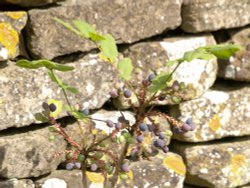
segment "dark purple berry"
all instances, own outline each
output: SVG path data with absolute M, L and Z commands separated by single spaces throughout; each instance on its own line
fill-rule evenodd
M 57 108 L 55 104 L 53 103 L 52 102 L 49 106 L 49 110 L 52 112 L 55 112 Z
M 160 101 L 166 100 L 165 99 L 166 97 L 162 95 L 163 96 L 159 96 L 158 99 Z
M 147 126 L 145 123 L 140 123 L 139 128 L 141 131 L 146 131 L 148 127 Z
M 153 132 L 155 130 L 155 126 L 151 124 L 146 125 L 148 126 L 148 130 L 151 132 Z
M 131 151 L 130 155 L 133 157 L 137 156 L 139 152 L 140 151 L 136 148 L 133 148 Z
M 121 165 L 121 170 L 124 172 L 129 172 L 130 171 L 129 166 L 127 163 Z
M 90 112 L 88 108 L 87 108 L 83 110 L 82 113 L 87 116 L 88 114 L 89 116 L 89 112 Z
M 42 106 L 44 110 L 49 110 L 49 106 L 48 103 L 44 102 L 43 101 Z
M 189 125 L 193 124 L 192 123 L 192 118 L 188 118 L 185 122 L 186 123 Z
M 174 91 L 178 91 L 179 89 L 179 85 L 178 81 L 174 81 L 172 85 L 172 90 Z
M 107 120 L 106 123 L 108 127 L 113 128 L 115 126 L 114 122 L 110 121 L 112 120 Z
M 118 94 L 116 90 L 113 90 L 109 93 L 112 98 L 117 98 L 118 96 Z
M 74 168 L 75 164 L 73 163 L 67 163 L 66 166 L 67 171 L 68 170 L 72 170 Z
M 76 168 L 80 169 L 81 167 L 81 163 L 77 162 L 76 161 L 75 166 Z
M 164 140 L 166 136 L 165 135 L 165 134 L 161 132 L 159 135 L 159 138 L 163 140 Z
M 147 80 L 146 79 L 142 80 L 142 85 L 145 86 L 149 86 L 150 84 L 151 83 Z
M 164 153 L 168 153 L 169 151 L 169 150 L 168 146 L 165 145 L 162 149 Z
M 139 143 L 142 143 L 143 141 L 143 136 L 142 135 L 138 135 L 136 139 Z
M 122 128 L 122 123 L 118 122 L 119 123 L 115 123 L 115 128 L 118 130 Z
M 163 140 L 159 139 L 158 139 L 154 141 L 154 146 L 161 148 L 163 148 L 165 144 L 165 142 Z
M 186 123 L 183 124 L 181 129 L 185 132 L 192 130 L 191 129 L 190 125 Z
M 131 91 L 126 89 L 124 92 L 124 97 L 129 98 L 131 97 Z
M 179 128 L 175 128 L 174 131 L 174 133 L 179 134 L 181 134 L 185 132 L 183 130 Z
M 97 164 L 93 163 L 93 165 L 92 163 L 90 167 L 91 171 L 96 171 L 98 168 Z
M 155 77 L 155 73 L 154 75 L 153 73 L 148 76 L 148 81 L 151 82 L 152 82 Z

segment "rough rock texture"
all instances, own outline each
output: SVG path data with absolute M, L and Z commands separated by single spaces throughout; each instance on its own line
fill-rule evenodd
M 151 187 L 158 186 L 162 188 L 182 188 L 185 177 L 186 169 L 185 165 L 182 159 L 179 155 L 173 153 L 169 153 L 166 155 L 159 155 L 150 161 L 143 160 L 139 162 L 133 162 L 131 165 L 131 172 L 129 172 L 129 179 L 126 181 L 119 180 L 117 187 L 121 188 L 130 187 L 146 187 L 144 186 Z M 63 170 L 55 171 L 48 176 L 44 178 L 37 180 L 35 183 L 38 188 L 50 188 L 48 183 L 52 182 L 62 188 L 80 187 L 82 178 L 81 172 L 79 170 L 67 171 Z M 103 188 L 103 184 L 104 178 L 100 173 L 91 172 L 87 172 L 87 177 L 90 182 L 89 188 Z
M 250 4 L 249 0 L 240 0 L 242 1 L 234 0 L 219 0 L 221 1 L 213 0 L 184 0 L 182 7 L 182 23 L 181 27 L 184 31 L 194 33 L 208 31 L 213 31 L 225 28 L 231 28 L 238 27 L 246 25 L 250 23 L 250 14 L 249 10 L 250 8 Z
M 34 114 L 42 111 L 42 107 L 41 104 L 49 99 L 56 99 L 60 100 L 64 99 L 62 92 L 49 78 L 45 70 L 43 69 L 32 70 L 25 69 L 15 66 L 13 62 L 8 62 L 8 66 L 2 64 L 0 71 L 0 85 L 5 85 L 5 87 L 0 87 L 0 130 L 10 127 L 16 127 L 27 126 L 35 121 Z M 73 95 L 69 94 L 69 98 L 72 103 L 79 104 L 81 110 L 83 107 L 96 108 L 101 107 L 109 98 L 109 92 L 112 85 L 114 84 L 115 76 L 108 63 L 101 61 L 94 55 L 88 55 L 74 62 L 74 64 L 69 64 L 75 67 L 73 71 L 61 73 L 57 73 L 65 83 L 78 88 L 79 92 L 75 100 Z
M 4 3 L 2 4 L 10 4 L 26 7 L 31 7 L 42 6 L 50 4 L 61 1 L 63 0 L 31 0 L 33 1 L 29 0 L 1 0 L 0 3 L 0 4 Z
M 0 187 L 3 188 L 35 188 L 35 185 L 34 185 L 32 180 L 26 179 L 16 180 L 18 179 L 9 179 L 11 180 L 1 181 L 0 182 Z
M 231 31 L 227 32 L 231 37 L 230 41 L 228 42 L 232 42 L 236 44 L 241 45 L 245 48 L 241 51 L 235 54 L 235 56 L 229 59 L 231 60 L 227 61 L 222 61 L 219 63 L 219 67 L 218 76 L 226 79 L 230 79 L 240 81 L 250 81 L 250 27 L 246 27 L 248 28 L 239 29 L 235 31 Z
M 27 20 L 27 13 L 23 11 L 16 11 L 12 12 L 0 12 L 0 61 L 9 60 L 7 59 L 12 59 L 19 55 L 19 51 L 21 47 L 20 33 L 26 24 Z
M 69 22 L 73 19 L 79 19 L 86 20 L 88 23 L 96 25 L 97 30 L 106 33 L 111 33 L 116 39 L 118 43 L 132 43 L 132 42 L 165 32 L 166 30 L 173 29 L 179 26 L 181 21 L 180 16 L 180 12 L 181 0 L 172 0 L 166 1 L 156 0 L 153 2 L 150 0 L 137 1 L 131 0 L 107 0 L 105 1 L 90 1 L 93 3 L 85 3 L 75 6 L 67 6 L 51 8 L 46 10 L 40 10 L 36 9 L 29 11 L 29 15 L 30 21 L 28 25 L 29 49 L 34 56 L 41 58 L 46 58 L 51 59 L 57 56 L 63 55 L 79 51 L 87 51 L 95 47 L 93 43 L 85 40 L 80 40 L 78 36 L 69 31 L 59 24 L 54 21 L 52 17 L 57 17 Z
M 250 129 L 249 125 L 250 117 L 250 86 L 246 84 L 230 84 L 220 83 L 215 85 L 212 89 L 208 91 L 201 97 L 197 99 L 190 101 L 184 102 L 176 106 L 171 107 L 170 112 L 171 115 L 183 121 L 185 121 L 188 117 L 192 117 L 193 121 L 196 125 L 196 130 L 188 132 L 182 135 L 174 135 L 177 139 L 190 142 L 196 142 L 212 140 L 230 136 L 237 136 L 250 135 Z
M 52 188 L 51 184 L 52 186 L 53 184 L 55 188 L 57 187 L 64 188 L 81 188 L 82 186 L 82 174 L 80 170 L 74 170 L 70 171 L 66 170 L 55 170 L 57 171 L 53 171 L 51 174 L 36 181 L 35 182 L 36 188 Z
M 173 70 L 176 64 L 170 66 L 166 66 L 166 60 L 174 60 L 182 57 L 185 52 L 192 50 L 199 47 L 211 44 L 215 44 L 215 41 L 212 35 L 208 34 L 207 35 L 166 38 L 164 40 L 157 42 L 145 42 L 136 44 L 132 46 L 124 52 L 126 56 L 129 56 L 134 64 L 134 66 L 137 70 L 137 75 L 132 76 L 135 78 L 139 78 L 139 83 L 141 83 L 141 80 L 146 78 L 152 71 L 156 71 L 158 73 L 165 71 L 167 72 Z M 184 82 L 188 88 L 184 98 L 186 100 L 194 99 L 201 95 L 212 86 L 216 78 L 217 70 L 217 60 L 204 61 L 206 60 L 194 60 L 191 62 L 183 62 L 176 71 L 173 75 L 173 80 L 176 80 L 180 82 Z M 114 104 L 120 108 L 127 108 L 130 106 L 124 96 L 118 99 L 114 100 Z M 154 103 L 161 105 L 168 104 L 172 103 L 168 97 L 165 101 L 159 101 Z M 137 100 L 134 96 L 131 101 L 137 106 Z
M 250 182 L 250 150 L 249 146 L 250 142 L 250 137 L 245 137 L 244 139 L 232 140 L 230 142 L 222 143 L 217 142 L 217 143 L 194 145 L 180 143 L 178 142 L 173 145 L 173 148 L 183 157 L 188 169 L 186 179 L 185 181 L 189 184 L 195 185 L 203 187 L 215 187 L 226 188 L 235 187 L 239 186 L 244 185 Z
M 44 174 L 48 173 L 52 170 L 55 170 L 62 160 L 62 157 L 54 158 L 52 157 L 58 152 L 63 152 L 66 148 L 66 143 L 62 137 L 58 136 L 56 140 L 52 141 L 48 140 L 49 135 L 49 131 L 47 127 L 35 130 L 29 132 L 12 134 L 6 135 L 1 135 L 0 142 L 0 177 L 5 178 L 18 178 L 37 177 Z
M 186 171 L 186 167 L 181 157 L 178 155 L 174 153 L 169 153 L 166 155 L 158 155 L 155 157 L 150 161 L 143 160 L 139 162 L 132 163 L 131 166 L 131 170 L 133 174 L 133 180 L 130 182 L 125 183 L 125 182 L 122 183 L 123 187 L 147 187 L 145 186 L 150 187 L 173 188 L 182 188 L 185 177 Z

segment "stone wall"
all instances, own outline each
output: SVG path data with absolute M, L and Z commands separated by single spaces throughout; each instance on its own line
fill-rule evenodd
M 115 118 L 118 111 L 107 111 L 107 106 L 118 106 L 125 109 L 129 107 L 122 97 L 110 104 L 109 91 L 116 82 L 117 75 L 112 70 L 110 66 L 98 59 L 95 48 L 91 42 L 82 40 L 54 21 L 52 17 L 57 17 L 67 21 L 74 19 L 82 19 L 96 26 L 97 30 L 103 33 L 111 33 L 115 38 L 119 46 L 121 54 L 131 57 L 135 66 L 145 75 L 151 70 L 163 70 L 165 62 L 180 57 L 185 52 L 204 45 L 228 42 L 239 44 L 245 48 L 227 61 L 213 61 L 195 60 L 191 63 L 183 63 L 173 76 L 176 80 L 185 82 L 189 89 L 184 102 L 174 106 L 167 100 L 161 102 L 163 111 L 167 111 L 175 118 L 182 120 L 191 115 L 197 126 L 196 130 L 182 135 L 173 135 L 170 146 L 172 151 L 166 155 L 159 156 L 150 162 L 146 161 L 141 161 L 132 165 L 135 177 L 130 187 L 169 187 L 174 188 L 189 187 L 213 187 L 218 188 L 243 187 L 250 182 L 250 26 L 250 0 L 139 0 L 68 0 L 64 1 L 54 0 L 0 0 L 0 179 L 0 188 L 32 188 L 36 187 L 51 188 L 80 188 L 82 176 L 78 170 L 70 171 L 63 170 L 60 165 L 65 160 L 62 156 L 53 159 L 53 155 L 66 149 L 67 144 L 60 136 L 53 142 L 48 140 L 49 133 L 47 124 L 38 124 L 34 118 L 34 114 L 42 111 L 41 103 L 51 98 L 56 99 L 62 98 L 62 93 L 49 79 L 46 73 L 42 70 L 25 70 L 14 65 L 15 61 L 21 57 L 33 59 L 39 59 L 44 58 L 64 63 L 69 63 L 76 68 L 73 72 L 63 73 L 63 80 L 79 89 L 81 94 L 74 100 L 81 108 L 88 107 L 93 110 L 92 117 Z M 66 127 L 73 136 L 77 136 L 74 131 L 74 123 L 68 120 L 65 112 L 62 116 Z M 100 182 L 92 182 L 91 187 L 100 187 Z M 127 116 L 133 122 L 135 117 L 128 111 Z M 166 128 L 167 123 L 163 121 L 162 126 Z

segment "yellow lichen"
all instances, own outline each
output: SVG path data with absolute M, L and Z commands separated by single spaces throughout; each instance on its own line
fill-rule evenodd
M 21 11 L 17 12 L 7 12 L 6 15 L 15 20 L 19 19 L 25 16 L 27 14 L 25 12 Z
M 211 130 L 215 132 L 220 129 L 222 125 L 221 126 L 220 119 L 220 118 L 216 113 L 209 122 L 210 123 L 208 123 Z
M 9 23 L 0 23 L 0 43 L 7 49 L 8 53 L 9 56 L 14 57 L 16 55 L 16 51 L 17 45 L 19 41 L 18 34 Z
M 104 176 L 100 173 L 90 172 L 86 172 L 86 175 L 90 182 L 95 183 L 103 183 L 104 181 Z
M 246 162 L 246 157 L 244 155 L 238 154 L 236 155 L 234 155 L 231 159 L 231 163 L 230 168 L 231 166 L 231 170 L 233 173 L 237 173 L 240 167 L 244 166 Z
M 186 173 L 186 167 L 183 161 L 180 157 L 173 155 L 172 155 L 165 157 L 163 160 L 163 164 L 168 168 L 172 170 L 178 174 L 183 175 L 187 174 Z

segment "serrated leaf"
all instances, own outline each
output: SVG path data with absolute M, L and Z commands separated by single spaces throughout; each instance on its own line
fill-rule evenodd
M 35 63 L 36 62 L 30 62 L 32 61 L 21 59 L 23 60 L 18 60 L 16 63 L 17 66 L 24 68 L 33 69 L 37 69 L 41 67 L 43 67 L 43 65 Z
M 193 61 L 194 59 L 209 60 L 214 58 L 216 57 L 212 54 L 208 52 L 204 49 L 203 48 L 200 48 L 190 51 L 184 53 L 183 60 L 189 62 Z
M 69 30 L 80 36 L 81 36 L 81 32 L 74 28 L 73 26 L 66 22 L 58 18 L 54 17 L 53 19 L 57 22 L 61 24 Z
M 132 73 L 133 69 L 133 67 L 132 62 L 130 58 L 126 58 L 122 59 L 119 63 L 118 61 L 118 66 L 119 76 L 124 79 L 126 80 L 130 80 L 131 78 Z
M 34 115 L 36 120 L 44 123 L 44 122 L 48 122 L 48 119 L 41 113 L 37 113 Z
M 241 46 L 232 44 L 218 44 L 220 45 L 215 45 L 203 47 L 206 51 L 214 55 L 218 58 L 223 59 L 227 59 L 231 56 L 235 54 L 235 52 L 239 51 L 243 48 Z
M 167 85 L 167 83 L 171 81 L 172 78 L 171 73 L 167 73 L 163 72 L 159 74 L 153 79 L 151 86 L 149 88 L 149 92 L 154 93 L 164 89 Z
M 100 58 L 101 58 L 108 61 L 108 62 L 113 63 L 116 59 L 118 55 L 118 52 L 115 40 L 110 34 L 107 34 L 103 36 L 105 39 L 100 41 L 99 45 L 101 46 L 99 47 L 101 52 L 100 54 Z
M 43 59 L 39 60 L 35 60 L 33 61 L 25 60 L 21 60 L 17 61 L 16 65 L 20 67 L 32 69 L 36 69 L 38 68 L 45 67 L 50 70 L 56 70 L 65 72 L 66 71 L 70 71 L 74 69 L 74 67 L 63 65 L 56 63 L 55 62 Z
M 94 27 L 87 23 L 87 22 L 80 20 L 73 20 L 73 23 L 78 30 L 84 37 L 89 38 L 90 38 L 89 32 L 90 33 L 97 33 Z

